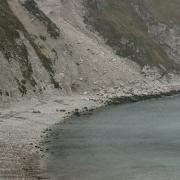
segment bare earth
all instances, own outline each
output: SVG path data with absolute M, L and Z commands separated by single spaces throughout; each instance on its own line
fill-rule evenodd
M 77 107 L 81 109 L 86 106 L 86 107 L 91 108 L 94 106 L 98 106 L 98 104 L 90 100 L 87 101 L 87 98 L 79 96 L 73 96 L 71 97 L 55 97 L 48 101 L 46 98 L 40 99 L 32 99 L 27 102 L 26 100 L 22 102 L 15 104 L 8 108 L 0 108 L 0 147 L 0 179 L 36 179 L 41 179 L 42 177 L 41 169 L 39 160 L 41 159 L 36 152 L 37 149 L 35 148 L 40 140 L 40 136 L 42 135 L 42 131 L 49 127 L 51 125 L 58 122 L 62 121 L 68 112 L 72 113 Z M 65 110 L 67 112 L 59 112 Z
M 43 132 L 52 125 L 63 121 L 65 117 L 72 115 L 77 107 L 80 111 L 86 106 L 88 109 L 102 107 L 106 101 L 111 98 L 138 95 L 150 95 L 162 92 L 168 92 L 172 90 L 180 90 L 180 79 L 178 75 L 168 74 L 169 78 L 164 77 L 159 74 L 157 69 L 150 69 L 147 67 L 141 69 L 139 65 L 125 58 L 121 58 L 113 53 L 111 48 L 104 44 L 104 40 L 96 34 L 89 31 L 84 23 L 82 18 L 84 10 L 81 4 L 81 0 L 62 1 L 56 0 L 38 0 L 38 5 L 45 14 L 55 22 L 61 31 L 61 38 L 56 40 L 49 37 L 43 24 L 41 23 L 24 9 L 18 0 L 8 0 L 9 6 L 28 32 L 37 36 L 44 35 L 48 38 L 44 41 L 36 39 L 43 53 L 54 60 L 54 54 L 50 51 L 54 48 L 57 52 L 58 57 L 54 66 L 56 74 L 54 76 L 61 85 L 62 89 L 61 95 L 57 94 L 55 96 L 48 79 L 50 74 L 43 68 L 39 58 L 27 40 L 22 36 L 21 40 L 26 44 L 29 54 L 34 74 L 38 81 L 38 87 L 46 87 L 45 94 L 51 94 L 41 97 L 37 94 L 33 94 L 33 89 L 28 86 L 28 98 L 21 100 L 18 88 L 13 85 L 14 81 L 7 78 L 13 74 L 22 79 L 22 76 L 19 69 L 19 64 L 14 64 L 8 69 L 6 60 L 0 52 L 0 57 L 2 61 L 1 70 L 0 85 L 11 92 L 13 98 L 0 96 L 0 180 L 26 180 L 46 179 L 43 174 L 45 170 L 43 164 L 43 154 L 39 152 L 39 143 L 43 136 Z M 72 95 L 72 84 L 78 87 L 78 91 L 74 91 L 80 95 Z M 15 98 L 19 98 L 18 103 L 16 99 L 11 105 L 6 105 L 6 99 L 11 102 Z M 65 97 L 62 94 L 67 94 Z
M 44 161 L 43 157 L 38 148 L 39 147 L 39 143 L 42 139 L 44 131 L 51 126 L 64 120 L 65 117 L 70 117 L 73 113 L 78 107 L 79 113 L 85 106 L 87 110 L 88 109 L 94 109 L 103 106 L 106 101 L 110 98 L 117 97 L 139 95 L 155 94 L 158 92 L 167 92 L 173 89 L 179 90 L 179 86 L 172 86 L 163 87 L 158 89 L 150 90 L 150 88 L 146 91 L 135 89 L 133 94 L 125 94 L 122 92 L 112 92 L 112 90 L 108 93 L 104 93 L 102 92 L 95 96 L 78 96 L 80 95 L 72 96 L 54 96 L 50 98 L 48 97 L 39 97 L 38 99 L 34 98 L 21 101 L 17 103 L 12 104 L 9 106 L 0 108 L 0 158 L 0 179 L 4 180 L 6 179 L 10 180 L 11 179 L 15 180 L 22 179 L 30 179 L 34 180 L 39 179 L 47 179 L 43 176 L 43 172 L 45 172 L 44 165 Z

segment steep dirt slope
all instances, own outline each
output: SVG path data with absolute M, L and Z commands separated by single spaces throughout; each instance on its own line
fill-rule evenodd
M 121 58 L 115 55 L 112 50 L 108 47 L 95 35 L 89 31 L 83 21 L 83 7 L 79 1 L 71 1 L 67 2 L 54 0 L 50 1 L 19 0 L 3 0 L 0 6 L 2 10 L 0 18 L 1 42 L 1 59 L 0 96 L 3 101 L 9 98 L 27 95 L 46 93 L 50 93 L 55 90 L 62 93 L 84 93 L 97 91 L 101 89 L 128 83 L 135 80 L 140 80 L 144 77 L 140 73 L 140 68 L 137 64 L 133 63 L 129 60 Z
M 1 95 L 11 96 L 19 94 L 26 95 L 28 90 L 36 92 L 37 91 L 41 91 L 41 88 L 46 88 L 43 87 L 41 82 L 44 80 L 49 81 L 49 79 L 56 88 L 60 88 L 54 77 L 53 62 L 53 57 L 52 59 L 46 56 L 42 51 L 42 47 L 37 43 L 38 39 L 44 41 L 43 37 L 34 34 L 30 34 L 19 20 L 14 14 L 10 8 L 7 1 L 3 0 L 0 5 L 1 9 L 0 24 L 1 35 L 0 37 L 1 45 L 0 49 L 1 53 L 1 69 L 2 67 L 0 84 L 1 90 Z M 49 49 L 52 51 L 48 54 L 54 54 L 53 49 Z
M 178 22 L 168 20 L 169 24 L 158 14 L 159 8 L 154 12 L 155 8 L 151 8 L 156 2 L 152 0 L 143 4 L 139 1 L 121 0 L 92 0 L 90 4 L 85 0 L 1 0 L 0 7 L 0 158 L 0 179 L 4 180 L 9 179 L 29 179 L 34 180 L 43 179 L 43 169 L 41 165 L 42 159 L 44 154 L 48 149 L 40 147 L 39 143 L 46 134 L 43 133 L 50 131 L 49 127 L 53 124 L 58 123 L 76 112 L 78 116 L 80 111 L 92 110 L 101 106 L 114 100 L 114 103 L 134 101 L 146 98 L 158 97 L 162 95 L 169 95 L 180 92 L 179 77 L 173 70 L 178 70 L 179 62 L 179 48 Z M 10 106 L 7 102 L 13 102 Z M 117 51 L 117 56 L 114 51 Z
M 94 1 L 88 0 L 84 2 L 86 6 L 89 10 L 86 16 L 86 23 L 92 25 L 104 38 L 108 45 L 109 45 L 115 50 L 117 54 L 124 57 L 128 57 L 138 63 L 142 66 L 147 65 L 156 66 L 168 71 L 175 69 L 179 69 L 179 53 L 180 37 L 178 33 L 179 29 L 179 11 L 178 13 L 179 2 L 176 0 L 171 1 L 165 0 L 166 1 L 144 0 L 92 0 Z
M 179 3 L 175 0 L 171 1 L 158 1 L 158 5 L 154 0 L 149 1 L 143 0 L 95 0 L 91 1 L 87 0 L 73 0 L 69 1 L 57 0 L 2 0 L 0 7 L 1 10 L 0 15 L 0 61 L 1 65 L 0 88 L 0 94 L 1 102 L 17 97 L 38 95 L 44 93 L 50 94 L 55 91 L 62 93 L 86 93 L 84 94 L 100 91 L 98 90 L 122 86 L 126 88 L 132 82 L 142 82 L 145 76 L 140 73 L 146 71 L 148 66 L 155 67 L 155 73 L 160 69 L 161 76 L 175 71 L 179 73 L 180 53 L 179 49 L 180 45 L 178 9 Z M 169 7 L 167 13 L 164 12 Z
M 167 24 L 175 24 L 180 25 L 180 16 L 179 11 L 180 5 L 180 1 L 176 0 L 157 0 L 159 1 L 151 0 L 144 0 L 144 4 L 147 9 L 148 9 L 151 14 L 161 22 Z

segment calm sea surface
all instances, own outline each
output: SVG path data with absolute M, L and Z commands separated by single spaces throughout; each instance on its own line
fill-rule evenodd
M 49 145 L 49 155 L 47 167 L 49 176 L 55 180 L 139 180 L 180 180 L 180 96 L 173 97 L 155 100 L 151 100 L 130 104 L 115 106 L 111 106 L 97 112 L 90 116 L 85 116 L 74 118 L 54 128 L 54 132 L 57 136 L 53 136 Z

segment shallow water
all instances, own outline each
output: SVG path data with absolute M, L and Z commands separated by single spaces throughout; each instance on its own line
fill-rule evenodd
M 180 96 L 174 97 L 155 100 L 151 100 L 130 104 L 108 107 L 95 113 L 91 116 L 84 116 L 67 121 L 63 124 L 55 127 L 54 132 L 56 134 L 49 145 L 49 156 L 47 168 L 51 179 L 64 180 L 180 180 Z

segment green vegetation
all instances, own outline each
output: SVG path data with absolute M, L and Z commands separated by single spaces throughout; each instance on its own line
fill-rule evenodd
M 99 1 L 95 1 L 87 0 L 87 7 L 89 11 L 85 18 L 85 23 L 92 25 L 95 29 L 97 31 L 103 36 L 107 43 L 109 45 L 115 50 L 118 55 L 129 58 L 143 66 L 148 64 L 148 65 L 161 67 L 162 64 L 168 70 L 177 68 L 178 66 L 170 59 L 168 57 L 164 50 L 160 46 L 149 34 L 146 26 L 142 19 L 138 16 L 131 4 L 131 0 L 115 0 L 107 1 L 109 0 Z M 152 0 L 145 0 L 148 7 Z M 137 0 L 132 2 L 141 3 L 144 1 Z M 158 1 L 154 1 L 154 6 L 157 6 Z M 163 5 L 164 1 L 160 0 Z M 154 7 L 151 8 L 154 9 Z
M 160 21 L 167 24 L 180 24 L 180 12 L 179 14 L 180 6 L 180 1 L 178 0 L 143 0 L 144 2 L 145 7 L 150 11 L 150 13 Z

